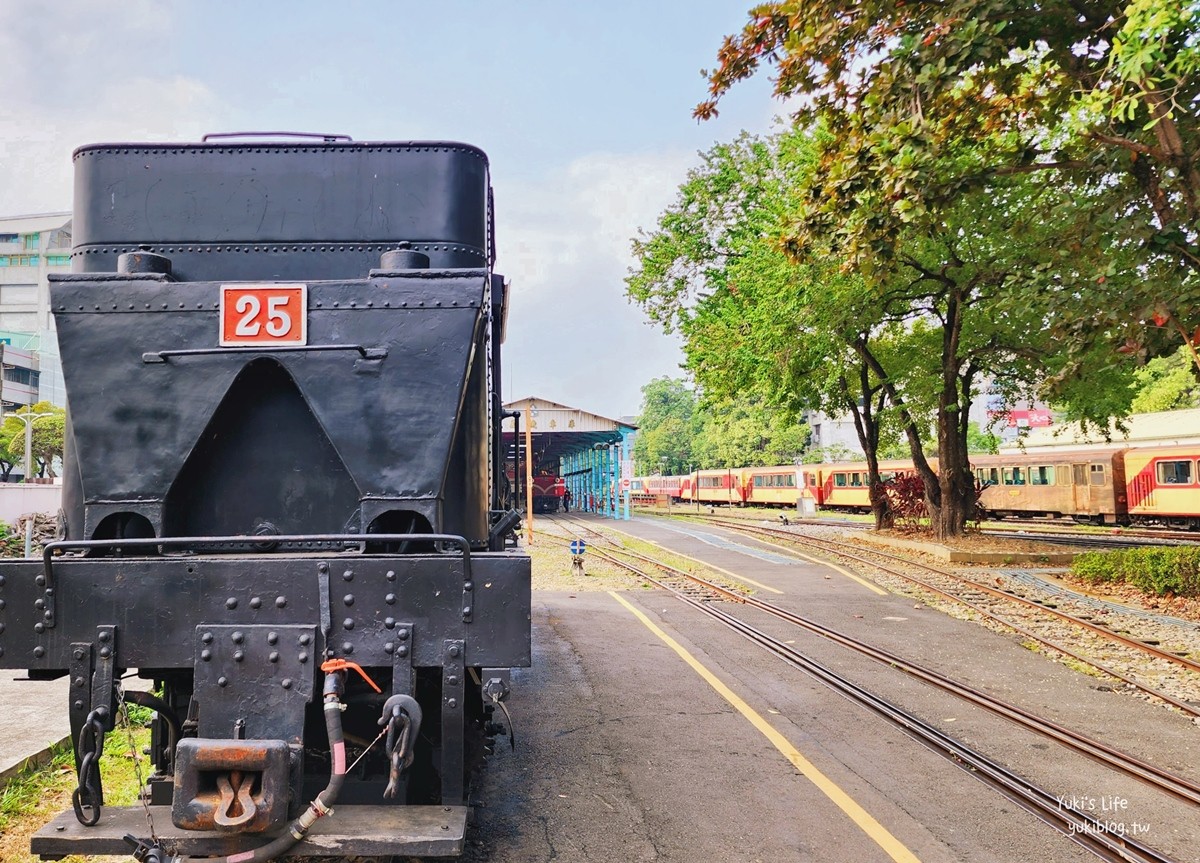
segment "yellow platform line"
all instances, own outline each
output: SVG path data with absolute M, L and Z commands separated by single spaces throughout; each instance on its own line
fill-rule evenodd
M 610 595 L 627 609 L 679 656 L 719 694 L 769 740 L 785 758 L 847 816 L 896 863 L 920 863 L 919 859 L 860 805 L 799 752 L 786 738 L 709 670 L 637 608 L 615 592 L 609 591 Z
M 660 543 L 605 525 L 606 528 L 618 533 L 659 547 L 673 555 L 693 562 L 705 567 L 721 573 L 732 579 L 772 593 L 781 595 L 785 592 L 710 563 L 666 547 Z

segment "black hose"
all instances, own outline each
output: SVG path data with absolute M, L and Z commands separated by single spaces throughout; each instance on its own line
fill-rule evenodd
M 345 745 L 341 719 L 341 695 L 344 672 L 331 672 L 326 675 L 323 693 L 325 718 L 330 747 L 331 761 L 331 775 L 328 785 L 314 799 L 306 810 L 288 826 L 285 832 L 271 842 L 251 852 L 244 852 L 217 858 L 171 857 L 169 863 L 264 863 L 283 854 L 300 842 L 311 827 L 320 817 L 329 814 L 344 782 L 347 771 Z
M 181 723 L 177 713 L 163 700 L 148 692 L 137 690 L 124 690 L 123 697 L 125 702 L 135 704 L 150 709 L 162 717 L 168 724 L 173 734 L 172 744 L 182 738 Z

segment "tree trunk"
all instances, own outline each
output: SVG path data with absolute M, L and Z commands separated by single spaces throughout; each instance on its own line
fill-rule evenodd
M 931 520 L 935 539 L 944 540 L 962 535 L 974 505 L 974 483 L 971 477 L 967 444 L 967 428 L 974 373 L 969 364 L 961 371 L 962 361 L 959 357 L 959 345 L 965 300 L 961 287 L 955 285 L 948 295 L 943 329 L 942 382 L 937 416 L 938 458 L 938 505 L 935 511 L 931 506 Z
M 875 523 L 875 531 L 894 528 L 894 515 L 884 486 L 880 479 L 878 465 L 878 450 L 880 431 L 879 417 L 887 395 L 879 385 L 871 386 L 870 369 L 866 361 L 859 363 L 859 377 L 858 386 L 861 396 L 861 408 L 857 397 L 852 396 L 845 375 L 841 376 L 839 383 L 854 421 L 856 433 L 864 453 L 868 469 L 867 483 L 869 500 Z M 865 337 L 861 338 L 865 348 Z

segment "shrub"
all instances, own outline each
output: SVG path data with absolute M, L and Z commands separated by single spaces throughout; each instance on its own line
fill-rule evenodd
M 1144 547 L 1101 552 L 1088 552 L 1077 556 L 1071 567 L 1074 576 L 1089 582 L 1126 582 L 1148 593 L 1163 595 L 1170 593 L 1181 596 L 1200 596 L 1200 546 L 1181 546 L 1177 547 Z

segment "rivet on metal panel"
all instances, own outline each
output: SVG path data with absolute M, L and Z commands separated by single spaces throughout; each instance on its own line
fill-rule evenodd
M 280 659 L 280 655 L 278 651 L 272 651 L 269 655 L 268 660 L 273 663 L 277 663 Z
M 388 570 L 385 575 L 386 579 L 389 581 L 395 581 L 396 577 L 396 574 L 394 570 Z
M 112 651 L 110 647 L 103 647 L 99 652 L 100 657 L 106 659 L 111 657 Z M 36 655 L 36 649 L 35 652 Z
M 343 579 L 348 582 L 353 580 L 354 574 L 352 570 L 348 569 L 343 572 Z
M 226 600 L 226 605 L 227 609 L 231 610 L 236 609 L 238 603 L 237 598 L 231 597 Z
M 401 657 L 406 657 L 409 651 L 407 646 L 402 645 L 397 648 L 396 654 Z
M 250 607 L 253 609 L 257 609 L 261 607 L 262 601 L 260 597 L 253 597 L 250 601 Z
M 461 648 L 457 645 L 452 645 L 449 650 L 449 656 L 457 658 L 461 653 Z
M 347 630 L 354 630 L 355 621 L 351 618 L 346 618 L 343 622 L 343 628 Z
M 396 645 L 392 642 L 386 642 L 384 645 L 384 652 L 389 655 L 393 654 Z
M 354 604 L 355 600 L 354 596 L 351 594 L 346 594 L 343 599 L 345 606 L 351 606 Z
M 73 686 L 78 687 L 82 687 L 85 681 L 83 677 L 77 677 L 73 679 Z
M 299 636 L 298 643 L 301 645 L 306 646 L 311 643 L 311 636 L 306 633 Z
M 385 602 L 390 605 L 395 604 L 396 600 L 396 594 L 390 593 L 385 596 Z
M 353 653 L 354 645 L 350 642 L 343 642 L 342 647 L 342 651 L 347 654 Z
M 206 632 L 202 634 L 201 641 L 205 644 L 212 644 L 214 637 L 211 632 Z
M 200 656 L 203 661 L 211 661 L 212 656 L 212 652 L 207 649 L 201 650 Z
M 395 619 L 391 617 L 387 617 L 384 621 L 385 628 L 389 629 L 393 629 L 395 627 L 396 623 Z
M 102 643 L 108 642 L 111 638 L 111 634 L 106 631 L 102 631 L 98 633 L 98 640 Z
M 35 632 L 39 634 L 43 633 L 45 630 L 45 625 L 41 622 L 37 622 L 34 627 Z
M 231 640 L 236 644 L 240 644 L 244 642 L 245 638 L 244 634 L 240 631 L 234 631 L 231 635 Z
M 400 640 L 406 640 L 409 635 L 409 630 L 403 627 L 398 631 L 397 635 Z
M 282 596 L 278 596 L 275 601 L 276 607 L 281 609 L 287 606 L 287 602 L 286 597 Z
M 463 589 L 466 591 L 472 591 L 474 586 L 472 581 L 468 580 L 468 581 L 464 582 Z
M 309 654 L 305 651 L 301 651 L 298 655 L 298 659 L 301 664 L 307 663 L 309 658 Z
M 293 682 L 290 678 L 286 678 L 280 683 L 284 689 L 291 689 Z
M 245 652 L 239 649 L 233 653 L 233 658 L 235 662 L 242 662 L 245 657 Z
M 326 573 L 329 571 L 329 567 L 327 563 L 320 563 L 318 566 L 318 571 L 322 573 Z
M 447 706 L 450 708 L 456 708 L 458 703 L 456 698 L 448 698 L 447 701 Z
M 45 648 L 39 645 L 35 647 L 33 651 L 33 655 L 37 658 L 42 658 L 45 653 Z
M 217 679 L 218 687 L 226 687 L 229 681 L 226 677 L 222 676 Z

